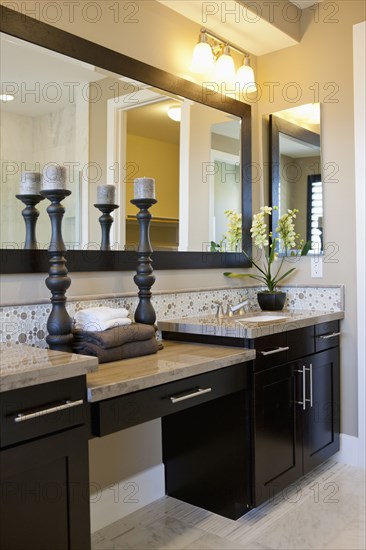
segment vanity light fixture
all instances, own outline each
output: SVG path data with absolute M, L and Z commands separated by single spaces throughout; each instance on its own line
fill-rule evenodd
M 14 100 L 16 98 L 12 95 L 8 94 L 0 94 L 0 101 L 5 102 L 9 102 Z
M 250 85 L 250 91 L 256 91 L 254 71 L 250 65 L 249 53 L 237 47 L 208 30 L 202 27 L 199 37 L 199 40 L 194 49 L 191 66 L 191 71 L 193 72 L 207 75 L 213 71 L 214 78 L 219 81 L 224 81 L 228 83 L 232 83 L 239 82 L 241 86 L 245 86 Z M 234 50 L 244 56 L 243 64 L 239 68 L 235 75 L 235 69 L 234 60 L 230 53 L 230 49 Z

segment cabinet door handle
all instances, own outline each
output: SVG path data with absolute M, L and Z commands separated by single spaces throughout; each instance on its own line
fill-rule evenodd
M 17 423 L 26 421 L 42 416 L 50 414 L 57 412 L 77 406 L 83 404 L 83 399 L 75 401 L 66 401 L 66 403 L 59 405 L 46 409 L 41 410 L 31 413 L 20 413 L 15 416 L 14 421 Z
M 199 388 L 197 390 L 192 393 L 187 394 L 182 396 L 178 396 L 178 397 L 171 396 L 170 399 L 173 404 L 176 403 L 199 396 L 212 391 L 212 388 L 207 388 L 203 389 Z
M 340 336 L 341 334 L 341 332 L 335 332 L 333 333 L 324 335 L 320 335 L 319 338 L 325 340 L 335 337 Z
M 310 402 L 310 406 L 312 409 L 313 405 L 313 376 L 312 369 L 312 365 L 311 362 L 309 368 L 304 369 L 307 371 L 309 371 L 310 377 L 310 399 L 306 399 L 307 402 Z
M 260 351 L 259 353 L 264 356 L 270 355 L 272 354 L 281 353 L 281 352 L 289 350 L 289 346 L 284 346 L 286 347 L 279 347 L 269 351 Z
M 295 372 L 303 374 L 302 375 L 302 391 L 303 397 L 302 401 L 296 401 L 296 403 L 302 405 L 304 411 L 305 409 L 306 411 L 306 368 L 304 364 L 301 370 L 295 370 Z

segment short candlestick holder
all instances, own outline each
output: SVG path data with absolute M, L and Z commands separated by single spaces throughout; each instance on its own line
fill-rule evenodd
M 151 298 L 152 294 L 150 290 L 155 281 L 155 277 L 153 274 L 152 261 L 150 255 L 153 251 L 151 246 L 149 233 L 150 227 L 150 223 L 152 216 L 148 209 L 157 202 L 156 199 L 142 198 L 130 200 L 132 203 L 140 209 L 136 216 L 139 224 L 140 232 L 140 238 L 137 250 L 138 259 L 138 263 L 134 280 L 139 289 L 138 295 L 140 300 L 135 313 L 135 321 L 139 323 L 154 325 L 156 318 L 156 314 L 151 302 Z
M 51 241 L 48 249 L 50 266 L 49 269 L 49 275 L 46 280 L 46 285 L 52 295 L 51 299 L 52 309 L 47 322 L 48 335 L 46 339 L 50 349 L 60 351 L 71 352 L 73 339 L 72 330 L 72 319 L 68 314 L 65 306 L 66 300 L 66 291 L 69 287 L 71 283 L 66 266 L 66 260 L 64 256 L 66 249 L 62 236 L 62 222 L 65 211 L 61 201 L 72 193 L 65 189 L 53 189 L 51 190 L 42 190 L 40 194 L 51 202 L 47 209 L 51 223 Z
M 36 237 L 36 224 L 40 213 L 36 206 L 36 205 L 45 198 L 38 194 L 17 194 L 16 197 L 18 199 L 27 206 L 22 210 L 22 215 L 24 219 L 26 230 L 26 236 L 25 240 L 24 249 L 37 249 L 38 247 Z
M 113 221 L 113 217 L 109 214 L 120 207 L 119 205 L 113 204 L 103 204 L 95 204 L 93 205 L 103 213 L 99 218 L 99 221 L 101 226 L 102 236 L 100 250 L 111 250 L 110 237 L 110 231 Z

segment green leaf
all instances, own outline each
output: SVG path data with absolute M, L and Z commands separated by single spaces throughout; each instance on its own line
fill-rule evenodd
M 296 268 L 292 268 L 279 278 L 278 279 L 274 281 L 275 286 L 277 286 L 277 284 L 291 273 L 296 270 Z
M 304 245 L 301 251 L 301 256 L 306 256 L 310 250 L 311 248 L 311 241 L 307 241 Z

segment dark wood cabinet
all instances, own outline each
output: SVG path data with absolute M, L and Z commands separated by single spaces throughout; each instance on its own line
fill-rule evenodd
M 310 396 L 311 402 L 307 401 L 307 406 L 302 419 L 303 447 L 303 473 L 305 474 L 331 456 L 339 450 L 340 402 L 340 381 L 338 348 L 334 348 L 313 355 L 307 358 L 305 364 L 308 370 L 306 371 L 308 387 L 312 389 Z
M 297 394 L 298 390 L 297 377 L 298 363 L 288 363 L 263 370 L 253 376 L 252 406 L 253 430 L 253 448 L 254 452 L 253 469 L 253 493 L 255 506 L 269 499 L 277 492 L 297 479 L 302 475 L 302 459 L 300 419 L 298 413 Z
M 253 399 L 252 403 L 254 464 L 253 473 L 253 483 L 254 505 L 259 505 L 337 452 L 339 448 L 339 371 L 338 348 L 333 348 L 309 356 L 302 359 L 260 371 L 253 376 Z
M 162 418 L 163 446 L 163 458 L 165 466 L 166 494 L 231 519 L 238 519 L 252 507 L 251 482 L 249 400 L 248 391 L 239 391 L 227 396 L 185 410 L 166 417 Z
M 88 550 L 90 545 L 89 479 L 88 464 L 88 415 L 85 407 L 86 387 L 85 376 L 7 392 L 1 395 L 1 436 L 0 469 L 1 491 L 0 548 L 8 550 Z M 19 414 L 25 414 L 26 420 L 18 422 Z

